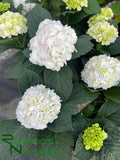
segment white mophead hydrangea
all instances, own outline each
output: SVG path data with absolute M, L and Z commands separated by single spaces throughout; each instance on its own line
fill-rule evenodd
M 30 42 L 30 50 L 32 50 L 32 52 L 29 59 L 33 64 L 36 64 L 41 66 L 45 66 L 45 67 L 54 71 L 59 71 L 64 65 L 68 63 L 66 62 L 72 58 L 72 53 L 76 50 L 74 45 L 77 41 L 77 37 L 75 31 L 71 27 L 66 25 L 64 27 L 60 21 L 46 19 L 42 22 L 41 22 L 36 33 L 36 36 L 31 39 Z
M 16 12 L 16 13 L 14 12 L 8 11 L 0 15 L 0 37 L 5 38 L 11 38 L 13 36 L 18 36 L 18 34 L 22 34 L 27 32 L 27 19 L 22 15 Z
M 85 66 L 82 72 L 81 71 L 81 76 L 83 81 L 88 84 L 88 87 L 92 87 L 92 88 L 96 89 L 100 88 L 107 89 L 118 84 L 120 81 L 120 61 L 118 59 L 105 55 L 98 55 L 100 56 L 95 56 L 89 59 L 89 60 L 85 65 Z
M 61 108 L 61 102 L 60 97 L 53 91 L 55 90 L 51 90 L 43 85 L 36 85 L 38 86 L 31 87 L 28 89 L 26 91 L 23 96 L 21 101 L 19 102 L 16 110 L 17 120 L 21 122 L 21 124 L 27 128 L 41 129 L 47 128 L 47 124 L 50 123 L 51 123 L 57 118 Z
M 16 8 L 20 7 L 18 6 L 22 4 L 23 6 L 23 10 L 22 11 L 23 15 L 26 15 L 29 11 L 35 7 L 36 3 L 25 3 L 26 0 L 13 0 L 14 6 Z M 41 0 L 39 0 L 39 1 L 40 1 Z
M 103 45 L 110 45 L 110 43 L 114 43 L 115 41 L 118 36 L 118 32 L 117 28 L 115 28 L 112 24 L 111 26 L 108 22 L 104 21 L 105 22 L 100 22 L 93 25 L 88 29 L 87 34 L 88 34 L 96 40 L 96 42 L 100 42 L 102 46 Z

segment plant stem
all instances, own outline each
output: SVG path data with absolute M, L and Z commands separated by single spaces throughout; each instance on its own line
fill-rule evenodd
M 66 23 L 67 25 L 69 23 L 69 19 L 70 15 L 68 12 L 67 16 Z

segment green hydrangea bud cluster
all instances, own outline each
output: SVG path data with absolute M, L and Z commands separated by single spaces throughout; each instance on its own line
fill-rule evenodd
M 94 124 L 93 123 L 92 127 L 88 127 L 84 132 L 83 137 L 82 135 L 83 141 L 84 146 L 85 144 L 85 149 L 88 150 L 90 149 L 95 151 L 99 151 L 103 145 L 103 139 L 104 141 L 107 137 L 107 133 L 103 130 L 100 128 L 98 123 Z
M 17 36 L 18 34 L 22 34 L 27 32 L 27 28 L 26 23 L 27 25 L 27 19 L 22 15 L 18 13 L 10 12 L 12 11 L 8 11 L 6 12 L 1 15 L 0 16 L 0 37 L 5 38 L 11 38 L 13 36 Z
M 118 33 L 117 28 L 115 28 L 112 24 L 111 26 L 108 22 L 104 21 L 105 22 L 97 23 L 94 25 L 93 25 L 88 29 L 87 34 L 88 34 L 96 40 L 96 42 L 99 42 L 103 45 L 110 45 L 110 43 L 114 43 L 117 37 L 118 37 Z
M 88 34 L 96 40 L 96 42 L 100 42 L 103 45 L 110 45 L 110 43 L 114 43 L 116 39 L 118 36 L 118 32 L 117 28 L 116 28 L 112 25 L 111 25 L 106 21 L 109 20 L 112 18 L 113 14 L 112 10 L 109 8 L 102 8 L 101 11 L 101 13 L 93 16 L 88 20 L 89 27 L 90 27 L 87 32 L 87 34 Z
M 82 7 L 88 7 L 88 0 L 63 0 L 63 2 L 65 2 L 67 6 L 66 8 L 70 10 L 73 9 L 77 9 L 77 11 L 80 11 Z
M 111 20 L 112 16 L 113 18 L 113 13 L 111 8 L 101 8 L 101 13 L 93 16 L 88 20 L 89 27 L 90 27 L 95 24 L 99 22 L 103 22 L 107 20 Z
M 2 13 L 6 11 L 10 8 L 10 3 L 4 3 L 0 2 L 0 13 Z

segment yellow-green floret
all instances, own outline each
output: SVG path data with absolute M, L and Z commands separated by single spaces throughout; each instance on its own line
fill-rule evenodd
M 77 11 L 79 11 L 83 8 L 81 7 L 88 7 L 88 0 L 63 0 L 63 2 L 65 2 L 67 6 L 66 8 L 70 10 L 73 9 L 77 9 Z
M 92 127 L 88 127 L 84 132 L 83 137 L 82 135 L 83 141 L 84 146 L 85 144 L 85 149 L 88 150 L 90 149 L 95 151 L 99 151 L 103 145 L 103 139 L 104 141 L 107 137 L 107 133 L 99 127 L 99 124 L 95 123 L 97 124 L 93 124 Z
M 0 13 L 2 13 L 6 11 L 10 8 L 10 3 L 4 3 L 0 2 Z

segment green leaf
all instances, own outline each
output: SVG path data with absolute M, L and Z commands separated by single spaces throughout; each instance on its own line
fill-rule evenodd
M 38 28 L 38 27 L 40 23 L 41 22 L 45 19 L 52 19 L 50 13 L 45 9 L 40 6 L 42 5 L 37 5 L 28 13 L 27 17 L 28 23 L 28 30 L 30 37 L 34 37 Z
M 70 18 L 69 23 L 70 24 L 75 24 L 79 22 L 83 19 L 89 15 L 83 11 L 78 12 L 73 14 L 70 14 L 69 20 Z
M 0 53 L 1 53 L 11 48 L 19 48 L 15 45 L 17 45 L 16 38 L 11 38 L 9 39 L 0 39 Z
M 120 2 L 115 2 L 117 3 L 112 3 L 110 6 L 110 7 L 112 10 L 114 14 L 114 16 L 116 16 L 120 15 Z
M 9 66 L 5 71 L 4 76 L 5 79 L 11 78 L 9 79 L 13 78 L 12 75 L 12 71 L 16 65 L 16 61 L 15 63 L 13 63 L 10 65 Z
M 97 118 L 106 118 L 110 120 L 116 124 L 118 126 L 120 126 L 120 118 L 119 120 L 120 116 L 120 104 L 116 103 L 112 101 L 109 100 L 107 101 L 102 105 L 97 114 Z
M 29 58 L 30 51 L 29 48 L 26 48 L 23 52 L 24 55 L 28 58 Z
M 68 103 L 70 102 L 65 102 L 67 103 L 62 104 L 60 113 L 58 114 L 58 118 L 51 124 L 48 125 L 48 129 L 49 129 L 54 132 L 61 132 L 71 130 L 73 130 L 72 123 L 72 119 L 71 119 L 72 117 L 71 116 L 76 114 L 78 111 L 78 109 L 76 105 L 72 105 Z
M 76 144 L 75 150 L 73 154 L 73 156 L 79 159 L 80 160 L 88 160 L 92 159 L 92 158 L 94 155 L 94 151 L 88 150 L 86 150 L 84 145 L 83 144 L 82 138 L 82 134 L 80 134 Z
M 39 1 L 37 0 L 26 0 L 25 3 L 37 3 Z
M 109 100 L 107 100 L 101 107 L 98 112 L 97 115 L 97 117 L 102 118 L 102 117 L 107 118 L 116 112 L 120 109 L 120 104 L 114 102 Z
M 70 109 L 69 105 L 65 104 L 64 103 L 61 107 L 61 110 L 59 114 L 58 113 L 58 117 L 52 124 L 51 122 L 48 126 L 48 129 L 54 132 L 62 132 L 74 129 L 72 127 L 71 112 L 68 110 Z
M 12 78 L 19 79 L 24 70 L 24 68 L 25 68 L 30 65 L 30 63 L 27 58 L 23 55 L 21 51 L 17 53 L 13 56 L 14 63 L 9 66 L 6 70 L 5 73 L 4 78 Z
M 23 5 L 21 4 L 17 7 L 16 11 L 20 13 L 21 15 L 23 10 Z
M 18 63 L 15 62 L 9 66 L 6 70 L 4 76 L 4 78 L 8 78 L 13 79 L 11 78 L 18 79 L 19 79 L 24 70 L 25 66 L 26 67 L 23 63 L 20 62 Z
M 52 140 L 53 143 L 52 144 L 48 144 L 47 146 L 47 144 L 43 145 L 40 144 L 38 147 L 38 149 L 42 150 L 43 149 L 49 154 L 39 155 L 39 160 L 71 160 L 72 156 L 72 151 L 71 147 L 73 146 L 73 140 L 71 134 L 68 132 L 56 133 L 49 131 L 46 129 L 47 130 L 40 131 L 39 134 L 39 139 L 43 139 Z
M 38 84 L 41 84 L 42 83 L 42 79 L 41 76 L 34 72 L 29 70 L 25 69 L 23 73 L 19 79 L 18 82 L 18 88 L 21 95 L 23 95 L 26 90 L 27 89 L 32 86 L 34 86 Z
M 115 126 L 113 126 L 111 127 L 111 123 L 110 125 L 107 123 L 110 123 L 109 121 L 105 121 L 104 129 L 107 134 L 108 134 L 108 137 L 105 141 L 104 139 L 103 146 L 99 152 L 95 152 L 96 156 L 96 160 L 119 160 L 120 154 L 120 130 Z M 110 127 L 112 128 L 108 128 Z
M 118 37 L 115 42 L 111 44 L 108 48 L 110 53 L 110 55 L 116 55 L 120 53 L 120 37 Z
M 26 38 L 26 34 L 22 35 L 18 35 L 20 36 L 16 37 L 5 39 L 0 38 L 0 53 L 6 50 L 14 48 L 19 49 L 23 49 L 25 46 L 26 41 L 27 43 Z
M 77 50 L 77 52 L 74 52 L 72 58 L 73 59 L 77 58 L 87 53 L 92 49 L 94 45 L 93 44 L 90 40 L 91 40 L 91 37 L 87 35 L 82 35 L 78 38 L 77 42 L 75 46 Z
M 87 117 L 91 116 L 92 115 L 95 108 L 95 104 L 93 103 L 88 104 L 84 109 L 81 110 L 83 111 L 81 111 L 84 116 Z
M 12 78 L 19 79 L 24 70 L 24 66 L 25 67 L 22 63 L 16 63 L 16 64 L 12 70 L 11 74 Z
M 79 114 L 78 114 L 74 116 L 73 117 L 72 121 L 73 125 L 73 129 L 72 134 L 75 140 L 76 141 L 80 133 L 84 133 L 83 132 L 86 128 L 90 126 L 90 124 L 87 119 Z
M 119 37 L 114 41 L 116 42 L 112 43 L 108 46 L 102 46 L 102 45 L 98 43 L 97 46 L 97 50 L 101 53 L 109 55 L 118 55 L 120 52 L 120 37 Z
M 13 136 L 13 140 L 12 140 L 8 140 L 8 142 L 9 142 L 13 145 L 19 150 L 20 150 L 20 144 L 16 144 L 16 142 L 14 145 L 13 141 L 14 139 L 15 140 L 19 139 L 20 141 L 21 142 L 25 140 L 26 141 L 30 139 L 35 139 L 37 135 L 37 131 L 32 129 L 28 129 L 24 128 L 25 127 L 21 125 L 17 120 L 13 119 L 9 120 L 4 120 L 0 122 L 0 159 L 2 160 L 6 160 L 4 159 L 9 160 L 7 159 L 12 160 L 14 160 L 12 159 L 20 155 L 16 150 L 12 149 L 12 154 L 10 154 L 10 144 L 3 141 L 2 139 L 9 138 L 11 137 L 9 136 L 10 137 L 2 136 L 3 135 L 11 135 Z M 28 149 L 30 145 L 29 143 L 25 143 L 23 146 L 21 143 L 22 147 L 22 152 L 23 152 L 27 149 Z
M 41 66 L 35 65 L 31 63 L 31 64 L 26 67 L 27 69 L 32 71 L 40 75 L 41 75 L 42 72 L 43 74 L 44 68 L 45 67 Z
M 72 71 L 70 67 L 68 66 L 66 66 L 62 68 L 59 72 L 53 71 L 46 69 L 45 68 L 44 75 L 44 82 L 46 86 L 52 88 L 50 89 L 54 89 L 56 93 L 60 96 L 63 101 L 66 101 L 69 97 L 72 91 L 73 86 L 72 81 Z
M 24 57 L 24 54 L 20 51 L 21 52 L 17 52 L 13 57 L 13 61 L 17 62 L 18 63 L 24 63 L 27 59 L 25 55 Z
M 110 25 L 112 25 L 116 28 L 118 29 L 118 25 L 114 19 L 108 21 Z
M 11 47 L 7 45 L 0 44 L 0 53 L 1 53 L 9 49 Z
M 15 44 L 13 43 L 17 44 L 15 43 L 17 38 L 18 37 L 13 37 L 15 38 L 4 39 L 0 39 L 0 44 L 13 45 Z
M 20 51 L 21 52 L 16 53 L 13 57 L 14 63 L 9 66 L 6 70 L 5 73 L 4 78 L 12 78 L 19 79 L 24 71 L 24 69 L 27 69 L 32 71 L 40 75 L 42 75 L 40 74 L 44 71 L 44 67 L 41 67 L 37 65 L 32 64 L 24 54 Z
M 118 103 L 120 103 L 120 87 L 113 87 L 109 89 L 108 89 L 103 92 L 105 96 L 109 99 Z
M 101 12 L 101 9 L 99 3 L 98 4 L 97 0 L 88 0 L 88 7 L 83 7 L 84 12 L 86 12 L 86 13 L 91 15 L 92 14 L 97 14 Z
M 49 0 L 48 4 L 49 3 L 52 4 L 48 6 L 50 6 L 49 9 L 49 10 L 53 17 L 54 16 L 60 16 L 60 6 L 59 2 L 58 2 L 55 0 Z
M 99 43 L 97 43 L 96 46 L 97 51 L 98 51 L 103 54 L 110 55 L 110 52 L 108 47 L 104 46 Z
M 86 103 L 93 101 L 99 96 L 99 92 L 93 92 L 93 93 L 88 90 L 84 85 L 85 84 L 81 82 L 80 84 L 75 84 L 73 90 L 73 91 L 68 101 L 68 104 L 75 105 Z

